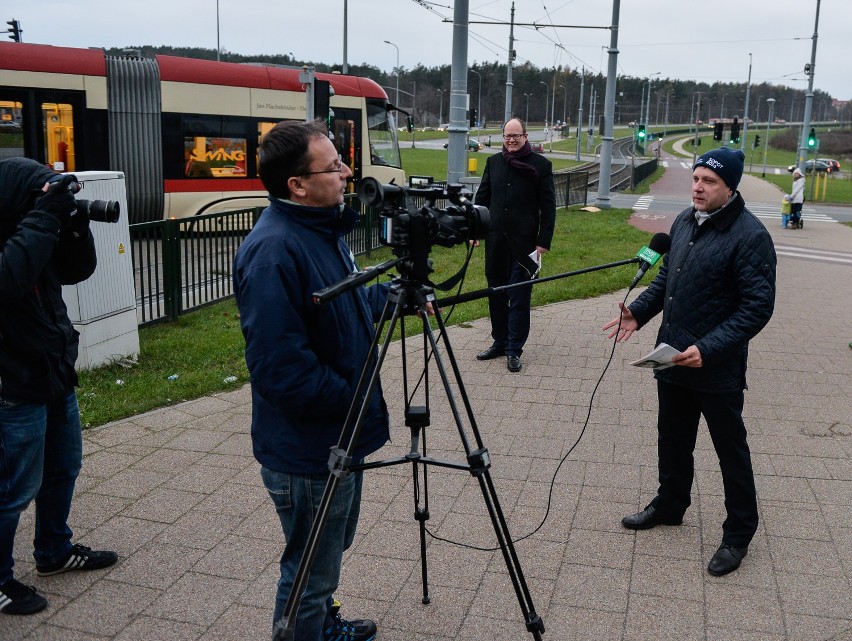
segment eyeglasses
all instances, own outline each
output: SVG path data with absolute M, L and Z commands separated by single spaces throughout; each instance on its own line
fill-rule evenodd
M 507 141 L 515 140 L 519 140 L 528 135 L 525 133 L 521 133 L 523 134 L 503 134 L 503 139 Z
M 319 174 L 334 173 L 338 173 L 342 174 L 345 166 L 343 162 L 342 155 L 338 155 L 338 162 L 336 167 L 331 169 L 317 171 L 305 172 L 301 175 L 305 176 Z

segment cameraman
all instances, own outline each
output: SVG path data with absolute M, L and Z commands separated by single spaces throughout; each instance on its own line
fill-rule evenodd
M 7 614 L 32 614 L 45 609 L 48 600 L 13 577 L 13 543 L 20 515 L 35 498 L 34 556 L 38 575 L 47 576 L 70 570 L 91 570 L 110 566 L 118 560 L 116 552 L 99 552 L 71 542 L 72 532 L 67 523 L 75 482 L 82 465 L 82 433 L 75 389 L 78 380 L 74 367 L 78 350 L 78 334 L 71 324 L 61 293 L 61 285 L 82 282 L 94 272 L 96 262 L 94 242 L 85 215 L 72 216 L 77 204 L 68 186 L 74 176 L 64 176 L 48 190 L 48 183 L 57 181 L 57 174 L 39 163 L 22 157 L 0 161 L 0 294 L 4 303 L 0 316 L 0 612 Z
M 252 390 L 252 442 L 262 479 L 278 515 L 285 539 L 272 624 L 281 621 L 329 476 L 329 448 L 337 445 L 353 400 L 361 371 L 366 361 L 375 364 L 376 354 L 370 351 L 377 321 L 387 298 L 387 285 L 353 288 L 324 305 L 313 304 L 313 293 L 345 279 L 358 268 L 344 237 L 353 229 L 359 214 L 343 204 L 346 185 L 352 174 L 322 127 L 313 122 L 279 122 L 260 140 L 259 173 L 271 201 L 238 251 L 234 261 L 233 278 Z M 344 621 L 332 596 L 339 583 L 343 552 L 352 544 L 359 515 L 363 472 L 358 470 L 341 479 L 331 504 L 296 619 L 294 641 L 372 641 L 377 629 L 371 620 Z M 379 449 L 389 438 L 389 418 L 379 386 L 364 403 L 364 419 L 353 459 L 357 461 Z

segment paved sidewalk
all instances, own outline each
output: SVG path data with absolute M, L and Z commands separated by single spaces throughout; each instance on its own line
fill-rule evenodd
M 548 628 L 543 639 L 595 641 L 696 640 L 812 641 L 852 639 L 852 355 L 852 264 L 808 258 L 814 250 L 852 259 L 852 228 L 826 223 L 795 232 L 771 229 L 776 242 L 802 250 L 779 258 L 777 310 L 770 324 L 752 343 L 746 413 L 757 478 L 761 526 L 740 571 L 718 579 L 707 574 L 705 567 L 720 540 L 723 508 L 720 471 L 705 429 L 698 438 L 694 503 L 681 527 L 662 527 L 638 533 L 621 529 L 619 518 L 644 506 L 656 490 L 655 386 L 650 372 L 626 365 L 652 347 L 654 328 L 648 328 L 617 349 L 597 395 L 584 433 L 590 398 L 612 348 L 600 330 L 626 292 L 536 308 L 522 373 L 508 374 L 503 361 L 477 362 L 473 355 L 489 343 L 487 319 L 449 330 L 485 445 L 492 452 L 495 487 L 514 538 L 533 532 L 551 507 L 544 526 L 516 546 L 535 606 Z M 264 491 L 249 447 L 250 397 L 247 387 L 152 412 L 85 432 L 85 460 L 71 519 L 79 542 L 117 549 L 122 558 L 112 570 L 37 578 L 31 556 L 33 511 L 26 512 L 15 547 L 18 577 L 48 595 L 50 608 L 34 617 L 0 616 L 2 641 L 169 641 L 269 639 L 281 536 L 275 513 Z M 421 605 L 420 557 L 409 464 L 366 472 L 364 509 L 357 538 L 346 558 L 340 593 L 345 616 L 370 616 L 380 623 L 380 641 L 516 641 L 529 638 L 501 555 L 428 540 L 428 564 L 431 605 Z M 478 484 L 465 472 L 429 468 L 430 531 L 441 537 L 486 548 L 495 543 Z M 460 461 L 461 442 L 432 373 L 432 425 L 425 430 L 431 455 Z M 386 459 L 408 451 L 409 435 L 402 423 L 401 358 L 396 344 L 382 373 L 393 420 L 393 442 L 379 454 Z M 421 363 L 418 340 L 408 342 L 410 369 Z M 582 433 L 579 443 L 550 482 L 561 461 Z

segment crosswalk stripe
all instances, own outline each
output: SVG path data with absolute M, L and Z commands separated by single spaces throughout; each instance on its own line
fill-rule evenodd
M 691 165 L 688 163 L 682 161 L 681 163 L 680 163 L 683 168 L 687 169 L 691 169 Z

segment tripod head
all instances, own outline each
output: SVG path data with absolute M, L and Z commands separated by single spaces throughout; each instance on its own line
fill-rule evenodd
M 473 204 L 469 198 L 473 195 L 460 184 L 452 184 L 445 187 L 435 186 L 418 189 L 401 187 L 393 183 L 383 185 L 373 178 L 363 178 L 358 185 L 358 196 L 363 204 L 380 208 L 380 215 L 384 220 L 381 243 L 393 247 L 393 253 L 401 259 L 399 266 L 400 274 L 420 283 L 432 285 L 428 277 L 433 270 L 429 253 L 433 245 L 448 247 L 484 238 L 490 226 L 490 216 L 487 208 Z M 436 205 L 438 199 L 450 202 L 444 209 Z

